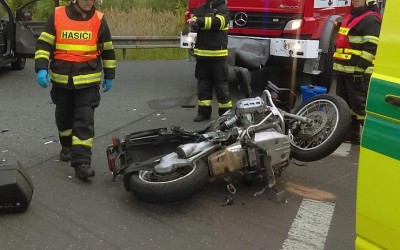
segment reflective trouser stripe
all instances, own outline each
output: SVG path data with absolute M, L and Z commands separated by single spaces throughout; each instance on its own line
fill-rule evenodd
M 68 130 L 60 131 L 59 132 L 60 137 L 65 137 L 73 135 L 72 134 L 72 129 L 66 129 Z
M 194 50 L 194 54 L 198 56 L 211 57 L 223 57 L 228 56 L 228 50 L 204 50 L 195 48 Z
M 198 106 L 205 106 L 203 107 L 207 106 L 211 106 L 212 104 L 212 100 L 198 100 Z
M 232 101 L 230 101 L 226 103 L 218 103 L 218 107 L 221 108 L 231 108 L 232 106 Z
M 90 138 L 86 140 L 82 140 L 75 136 L 72 136 L 72 145 L 80 145 L 90 147 L 92 147 L 93 143 L 93 138 Z

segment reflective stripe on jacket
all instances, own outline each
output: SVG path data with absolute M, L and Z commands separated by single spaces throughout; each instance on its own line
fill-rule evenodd
M 228 43 L 228 34 L 230 17 L 230 13 L 228 7 L 225 2 L 225 0 L 212 0 L 198 7 L 193 15 L 199 28 L 197 34 L 196 44 L 194 50 L 194 55 L 199 59 L 225 59 L 228 55 L 228 51 L 227 47 Z
M 364 13 L 355 17 L 350 14 L 347 15 L 342 24 L 339 30 L 336 42 L 336 50 L 333 55 L 334 61 L 333 68 L 336 72 L 348 74 L 361 73 L 372 74 L 373 70 L 373 63 L 376 51 L 376 46 L 379 40 L 378 35 L 373 32 L 374 28 L 368 27 L 368 23 L 362 23 L 366 18 L 372 16 L 376 16 L 380 22 L 381 18 L 379 13 L 372 11 L 367 11 Z M 353 31 L 356 26 L 358 34 Z M 372 46 L 367 44 L 374 44 Z
M 65 7 L 65 13 L 68 18 L 64 20 L 69 23 L 79 24 L 78 30 L 74 27 L 68 30 L 82 31 L 86 30 L 80 27 L 88 27 L 83 23 L 91 22 L 93 18 L 100 21 L 98 29 L 94 29 L 90 28 L 91 32 L 91 38 L 98 40 L 93 44 L 97 45 L 95 53 L 97 56 L 92 59 L 84 61 L 77 59 L 77 61 L 68 61 L 68 58 L 54 58 L 54 51 L 56 47 L 56 37 L 61 26 L 56 22 L 55 12 L 51 13 L 42 32 L 37 40 L 35 58 L 35 71 L 42 69 L 50 69 L 50 75 L 52 83 L 64 88 L 71 89 L 78 89 L 98 85 L 103 77 L 101 72 L 104 71 L 104 79 L 114 79 L 116 66 L 115 53 L 110 30 L 105 16 L 99 14 L 94 7 L 84 16 L 77 10 L 73 4 Z M 73 54 L 76 60 L 77 56 L 76 51 L 67 50 L 68 55 Z M 81 37 L 78 32 L 76 38 Z M 82 38 L 88 37 L 86 35 L 82 35 Z M 67 56 L 65 53 L 61 56 Z

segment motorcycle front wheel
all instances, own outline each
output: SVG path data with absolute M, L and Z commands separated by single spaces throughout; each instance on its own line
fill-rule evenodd
M 302 123 L 297 121 L 289 128 L 289 133 L 291 148 L 291 156 L 296 159 L 302 161 L 307 162 L 319 160 L 331 154 L 339 147 L 346 137 L 351 125 L 351 115 L 350 110 L 346 102 L 338 96 L 332 95 L 319 95 L 312 98 L 298 107 L 295 112 L 296 115 L 308 118 L 312 120 L 311 124 Z
M 201 159 L 192 164 L 180 168 L 173 172 L 166 174 L 158 174 L 153 171 L 146 171 L 142 170 L 131 176 L 129 181 L 130 189 L 134 197 L 141 200 L 154 203 L 168 203 L 188 198 L 201 189 L 208 181 L 208 168 L 205 160 Z

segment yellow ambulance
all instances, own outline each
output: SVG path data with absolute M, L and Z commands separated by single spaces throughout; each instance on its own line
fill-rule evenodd
M 356 239 L 355 243 L 356 249 L 362 250 L 381 249 L 400 249 L 400 20 L 400 0 L 390 0 L 386 2 L 375 65 L 375 69 L 371 79 L 366 108 L 367 112 L 360 150 L 357 189 L 356 214 Z

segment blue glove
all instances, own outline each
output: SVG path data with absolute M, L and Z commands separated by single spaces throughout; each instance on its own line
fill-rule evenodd
M 42 69 L 40 69 L 37 73 L 37 81 L 40 86 L 46 89 L 50 82 L 50 76 L 47 71 L 48 70 Z
M 102 84 L 103 92 L 106 92 L 110 90 L 112 86 L 112 79 L 105 79 Z

